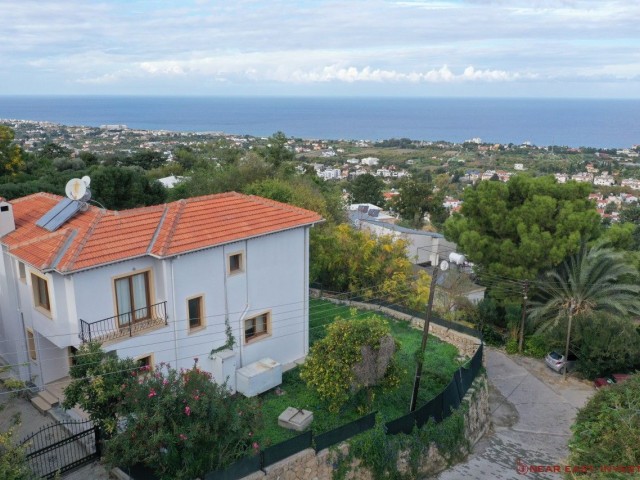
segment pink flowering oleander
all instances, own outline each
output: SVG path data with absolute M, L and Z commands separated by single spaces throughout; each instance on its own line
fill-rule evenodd
M 148 398 L 151 398 L 157 395 L 157 394 L 154 389 L 151 389 L 149 395 L 148 393 Z
M 180 433 L 179 438 L 184 441 L 185 440 L 188 438 L 185 434 L 181 434 Z
M 188 416 L 190 416 L 191 412 L 191 410 L 189 406 L 186 406 L 185 409 L 185 414 Z
M 256 450 L 260 449 L 259 448 L 259 444 L 256 442 L 253 443 L 253 448 Z

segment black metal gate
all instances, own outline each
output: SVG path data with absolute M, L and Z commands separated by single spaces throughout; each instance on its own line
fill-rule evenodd
M 100 439 L 98 427 L 88 420 L 83 422 L 70 422 L 58 423 L 46 426 L 25 438 L 21 443 L 26 447 L 26 456 L 31 469 L 38 477 L 50 479 L 54 478 L 57 473 L 63 473 L 88 463 L 100 457 Z

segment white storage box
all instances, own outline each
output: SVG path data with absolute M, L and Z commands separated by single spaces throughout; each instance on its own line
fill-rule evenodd
M 274 360 L 269 358 L 265 358 L 245 366 L 236 371 L 236 390 L 248 397 L 252 397 L 264 392 L 281 384 L 282 382 L 282 365 Z

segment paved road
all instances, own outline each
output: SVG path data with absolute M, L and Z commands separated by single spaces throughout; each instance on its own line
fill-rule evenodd
M 560 465 L 563 469 L 568 455 L 567 442 L 570 436 L 570 429 L 578 409 L 582 407 L 595 391 L 591 385 L 570 377 L 565 384 L 561 376 L 551 371 L 540 361 L 526 358 L 512 357 L 494 349 L 486 349 L 486 364 L 490 386 L 490 406 L 493 424 L 493 433 L 486 436 L 478 443 L 466 462 L 457 465 L 439 475 L 437 480 L 457 480 L 462 479 L 485 480 L 545 479 L 560 480 L 564 477 L 559 473 L 534 473 L 518 474 L 517 467 L 518 460 L 528 465 Z

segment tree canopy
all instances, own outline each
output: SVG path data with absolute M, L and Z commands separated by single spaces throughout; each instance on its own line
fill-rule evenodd
M 355 393 L 361 390 L 370 392 L 373 387 L 381 385 L 391 389 L 399 384 L 398 369 L 394 357 L 399 348 L 398 342 L 392 337 L 390 327 L 387 321 L 375 315 L 364 318 L 347 320 L 340 318 L 327 326 L 327 335 L 312 346 L 309 355 L 300 372 L 300 377 L 328 404 L 331 411 L 337 412 L 344 403 Z
M 447 218 L 448 213 L 442 205 L 442 199 L 440 195 L 435 195 L 433 186 L 429 183 L 411 178 L 407 178 L 402 180 L 399 185 L 399 194 L 391 202 L 392 209 L 398 213 L 402 219 L 409 223 L 412 228 L 420 229 L 424 223 L 424 217 L 426 213 L 430 213 L 431 223 L 439 225 Z
M 349 190 L 352 196 L 352 203 L 366 203 L 373 204 L 380 207 L 383 207 L 385 201 L 382 192 L 383 192 L 384 184 L 380 178 L 370 174 L 364 174 L 356 177 L 349 185 Z
M 370 298 L 383 298 L 393 302 L 398 302 L 411 307 L 420 308 L 425 305 L 429 294 L 430 277 L 422 271 L 415 280 L 412 265 L 406 255 L 406 241 L 388 236 L 377 237 L 370 232 L 356 230 L 344 223 L 333 228 L 327 228 L 311 236 L 310 248 L 311 252 L 310 277 L 312 282 L 321 283 L 324 289 L 342 292 L 350 292 Z
M 99 202 L 107 208 L 117 210 L 157 204 L 165 202 L 166 197 L 166 190 L 158 181 L 152 182 L 142 173 L 132 168 L 110 167 L 103 167 L 96 170 L 91 177 L 92 198 Z
M 460 214 L 455 214 L 445 222 L 444 231 L 447 239 L 456 243 L 470 261 L 478 265 L 485 273 L 517 279 L 534 277 L 540 272 L 560 264 L 565 258 L 579 250 L 581 239 L 596 237 L 600 232 L 600 219 L 594 205 L 588 198 L 591 186 L 587 184 L 572 182 L 560 184 L 551 176 L 533 178 L 525 175 L 518 175 L 511 178 L 507 183 L 482 181 L 474 188 L 467 188 L 463 195 L 464 202 Z
M 539 322 L 540 327 L 551 324 L 568 315 L 569 309 L 578 318 L 590 315 L 594 312 L 604 312 L 625 318 L 640 314 L 640 288 L 637 269 L 626 262 L 623 254 L 601 246 L 589 247 L 584 243 L 578 252 L 570 257 L 559 267 L 546 273 L 543 280 L 537 283 L 534 297 L 530 305 L 529 319 Z
M 22 150 L 18 144 L 13 143 L 15 136 L 14 131 L 10 128 L 6 126 L 0 125 L 0 175 L 15 175 L 18 171 L 24 167 L 24 161 L 22 157 Z

